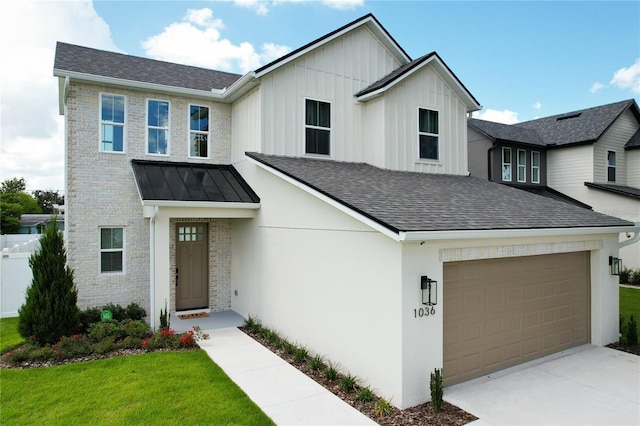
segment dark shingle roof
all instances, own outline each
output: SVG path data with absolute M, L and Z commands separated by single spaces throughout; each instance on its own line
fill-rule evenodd
M 640 127 L 625 145 L 625 149 L 628 150 L 636 149 L 640 149 Z
M 241 77 L 241 75 L 191 66 L 177 64 L 105 51 L 59 42 L 57 44 L 54 65 L 54 70 L 72 72 L 133 81 L 157 84 L 172 87 L 209 91 L 228 87 Z
M 542 146 L 547 145 L 536 131 L 531 129 L 521 128 L 515 126 L 477 119 L 469 118 L 468 120 L 468 124 L 480 132 L 497 141 L 511 142 L 531 145 Z
M 621 195 L 640 200 L 640 188 L 636 188 L 632 187 L 616 185 L 612 184 L 604 184 L 585 182 L 585 186 L 596 189 L 616 194 Z
M 547 117 L 515 124 L 513 126 L 526 129 L 535 130 L 546 144 L 559 146 L 593 142 L 597 141 L 615 120 L 627 109 L 634 106 L 634 112 L 640 122 L 640 114 L 633 98 L 624 101 Z
M 533 185 L 523 185 L 511 184 L 503 183 L 503 184 L 535 194 L 547 197 L 553 199 L 561 201 L 591 210 L 592 210 L 592 207 L 551 188 L 547 186 Z
M 142 200 L 222 202 L 259 203 L 260 199 L 232 165 L 219 165 L 154 161 L 132 160 L 132 166 L 135 178 Z
M 506 186 L 473 177 L 416 173 L 385 170 L 367 164 L 275 156 L 247 152 L 249 157 L 310 187 L 395 232 L 410 231 L 478 230 L 626 226 L 633 224 L 626 221 Z

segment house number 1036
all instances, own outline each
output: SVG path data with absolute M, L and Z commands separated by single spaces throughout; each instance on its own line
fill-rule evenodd
M 420 308 L 418 309 L 414 309 L 414 317 L 416 318 L 427 317 L 431 315 L 435 315 L 436 312 L 435 307 L 431 306 L 431 307 Z

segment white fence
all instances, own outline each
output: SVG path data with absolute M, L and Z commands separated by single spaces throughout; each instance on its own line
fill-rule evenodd
M 31 235 L 28 241 L 14 246 L 10 248 L 4 248 L 1 253 L 0 264 L 0 318 L 14 317 L 18 317 L 18 310 L 24 302 L 27 287 L 31 284 L 32 273 L 28 263 L 29 258 L 39 245 L 39 240 Z

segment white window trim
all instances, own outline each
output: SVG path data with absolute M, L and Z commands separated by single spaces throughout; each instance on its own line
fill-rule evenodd
M 438 131 L 440 132 L 441 128 L 440 123 L 440 118 L 441 114 L 439 109 L 434 108 L 430 107 L 418 106 L 416 112 L 416 118 L 417 140 L 416 147 L 417 149 L 416 154 L 417 162 L 428 163 L 442 163 L 441 140 L 442 138 L 441 133 L 436 134 L 424 132 L 420 132 L 420 109 L 424 110 L 433 111 L 437 112 L 438 116 Z M 430 136 L 434 136 L 438 138 L 438 159 L 422 158 L 420 156 L 420 135 Z
M 311 97 L 304 97 L 302 104 L 302 121 L 303 125 L 302 130 L 302 152 L 304 157 L 319 158 L 327 159 L 328 158 L 333 158 L 334 148 L 333 130 L 334 118 L 334 110 L 332 101 L 328 100 Z M 306 124 L 306 101 L 308 100 L 319 102 L 328 103 L 330 107 L 330 127 L 315 126 Z M 306 153 L 306 130 L 307 128 L 323 130 L 329 130 L 329 155 L 324 154 Z
M 124 226 L 114 225 L 112 226 L 100 226 L 98 229 L 98 248 L 99 252 L 98 259 L 98 270 L 99 274 L 104 275 L 122 275 L 126 274 L 126 229 Z M 122 235 L 123 245 L 122 249 L 101 249 L 101 243 L 102 229 L 122 229 Z M 104 252 L 122 252 L 122 271 L 110 271 L 102 272 L 102 256 L 100 255 Z
M 502 147 L 502 154 L 501 161 L 502 165 L 501 170 L 501 180 L 504 182 L 511 182 L 513 179 L 513 169 L 512 165 L 513 161 L 512 149 L 509 147 Z M 505 166 L 509 166 L 509 179 L 504 179 L 504 174 Z M 511 162 L 509 163 L 505 163 L 505 152 L 506 152 L 509 151 L 510 155 Z
M 606 181 L 609 182 L 613 182 L 613 183 L 617 182 L 617 164 L 618 160 L 617 157 L 617 152 L 613 150 L 607 150 L 605 159 L 606 163 Z M 609 153 L 613 153 L 614 154 L 614 158 L 615 164 L 611 165 L 609 162 Z M 614 172 L 614 180 L 609 180 L 609 168 L 613 168 Z
M 171 133 L 170 129 L 171 121 L 171 108 L 172 110 L 171 102 L 163 99 L 147 98 L 145 105 L 145 149 L 146 155 L 155 156 L 159 156 L 166 157 L 171 155 Z M 168 124 L 166 128 L 162 127 L 152 126 L 149 125 L 149 101 L 166 102 L 168 105 Z M 166 153 L 149 153 L 149 129 L 159 129 L 167 131 L 167 146 Z
M 539 151 L 532 151 L 531 154 L 531 182 L 534 183 L 539 184 L 540 182 L 540 174 L 541 156 Z M 538 157 L 538 164 L 536 167 L 534 164 L 534 160 L 533 162 L 534 156 L 536 153 Z M 538 179 L 534 180 L 534 175 L 533 170 L 537 170 L 537 178 Z
M 207 105 L 198 104 L 190 103 L 187 110 L 187 126 L 188 130 L 187 135 L 187 154 L 188 158 L 193 159 L 210 159 L 211 157 L 211 107 Z M 201 131 L 192 130 L 190 127 L 190 111 L 192 106 L 200 107 L 204 107 L 208 108 L 208 114 L 209 130 L 205 132 Z M 191 156 L 191 133 L 200 134 L 204 134 L 208 136 L 207 141 L 207 157 L 199 156 Z
M 99 108 L 98 112 L 99 120 L 99 141 L 98 139 L 99 147 L 99 152 L 107 153 L 112 154 L 126 154 L 127 146 L 126 140 L 127 112 L 127 96 L 115 93 L 103 92 L 99 92 Z M 124 98 L 124 123 L 117 123 L 105 120 L 102 120 L 102 101 L 103 95 L 119 96 Z M 103 131 L 103 125 L 110 125 L 119 126 L 123 127 L 123 151 L 104 150 L 102 147 Z
M 519 183 L 526 183 L 527 181 L 527 172 L 526 161 L 527 157 L 526 154 L 526 150 L 521 149 L 517 149 L 517 157 L 516 161 L 517 165 L 517 174 L 516 178 Z M 523 157 L 524 159 L 524 164 L 520 164 L 520 153 L 524 153 Z M 520 180 L 520 171 L 523 170 L 524 172 L 524 178 Z

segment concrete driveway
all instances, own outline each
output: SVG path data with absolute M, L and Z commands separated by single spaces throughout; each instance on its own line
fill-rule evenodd
M 488 425 L 640 425 L 640 357 L 615 350 L 591 345 L 585 345 L 469 381 L 445 388 L 444 399 L 480 418 L 473 426 Z

